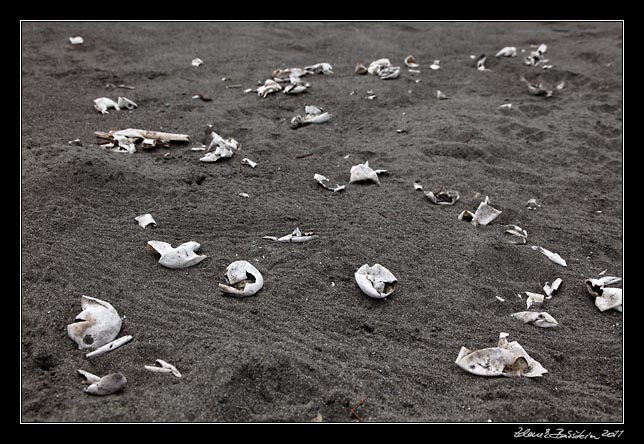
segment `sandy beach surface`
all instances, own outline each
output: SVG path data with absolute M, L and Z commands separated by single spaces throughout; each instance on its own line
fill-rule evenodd
M 620 22 L 485 23 L 401 22 L 100 22 L 23 22 L 21 28 L 21 421 L 26 422 L 308 422 L 319 414 L 324 422 L 623 422 L 623 313 L 598 311 L 583 282 L 602 273 L 623 278 L 623 30 Z M 110 302 L 124 319 L 120 336 L 133 335 L 133 341 L 114 352 L 89 360 L 67 335 L 66 327 L 79 313 L 82 294 Z M 462 345 L 473 350 L 496 346 L 500 332 L 506 332 L 549 371 L 540 378 L 480 377 L 464 371 L 454 363 Z M 121 154 L 100 146 L 94 132 L 127 128 L 189 134 L 191 142 Z M 323 62 L 333 65 L 333 73 L 302 76 L 311 86 L 301 95 L 247 93 L 279 68 L 303 67 Z M 255 297 L 226 297 L 217 289 L 228 263 L 248 260 L 264 275 L 264 287 Z M 189 269 L 165 269 L 145 244 L 152 239 L 177 244 L 196 240 L 207 259 Z M 400 281 L 393 295 L 381 300 L 368 298 L 357 286 L 353 273 L 365 263 L 385 265 Z M 537 328 L 509 316 L 526 308 L 526 291 L 537 292 L 558 277 L 564 281 L 557 293 L 540 307 L 559 321 L 557 328 Z M 87 395 L 77 368 L 102 376 L 120 370 L 128 380 L 123 392 L 103 397 Z M 210 144 L 212 131 L 242 143 L 233 158 L 205 164 L 192 148 Z M 354 74 L 354 66 L 386 57 L 402 69 L 397 80 Z M 501 214 L 488 226 L 475 226 L 457 219 L 462 210 L 474 211 L 486 195 Z M 307 105 L 319 106 L 332 115 L 329 122 L 291 129 L 288 122 Z M 364 162 L 389 172 L 376 183 L 348 183 L 351 166 Z M 461 199 L 452 206 L 435 205 L 413 186 L 416 180 L 427 190 L 458 190 Z M 101 114 L 92 105 L 96 97 L 131 98 L 139 107 Z M 262 237 L 287 235 L 297 227 L 319 237 L 302 244 L 276 243 Z M 551 69 L 524 65 L 524 57 L 544 42 Z M 528 232 L 527 245 L 512 245 L 503 237 L 506 224 L 517 224 Z M 182 378 L 145 371 L 158 358 L 176 365 Z M 549 86 L 553 97 L 532 96 L 520 77 Z M 318 173 L 347 188 L 338 194 L 322 188 L 312 177 Z M 545 247 L 566 259 L 567 268 L 550 261 L 530 245 Z M 151 212 L 159 227 L 142 229 L 133 218 Z M 497 59 L 494 55 L 505 46 L 517 47 L 517 57 Z M 420 73 L 409 72 L 402 60 L 413 54 Z M 487 71 L 477 71 L 474 59 L 485 53 Z M 525 203 L 533 197 L 541 206 L 531 211 Z M 71 36 L 83 36 L 83 45 L 70 45 Z M 256 169 L 240 163 L 244 157 L 257 162 Z M 429 69 L 434 60 L 440 60 L 440 70 Z M 449 98 L 438 101 L 437 89 Z

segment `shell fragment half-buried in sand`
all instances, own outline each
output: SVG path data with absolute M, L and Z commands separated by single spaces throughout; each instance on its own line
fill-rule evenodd
M 514 57 L 517 55 L 517 51 L 516 47 L 512 47 L 508 46 L 501 49 L 501 50 L 494 56 L 498 58 L 501 57 Z
M 158 227 L 154 219 L 151 214 L 147 213 L 149 214 L 144 214 L 136 217 L 134 218 L 138 223 L 141 227 L 146 228 L 151 225 L 154 228 Z
M 288 243 L 301 243 L 306 242 L 313 239 L 317 237 L 313 232 L 302 233 L 297 226 L 294 231 L 290 234 L 281 237 L 269 236 L 265 236 L 262 238 L 272 240 L 277 242 Z
M 587 279 L 585 282 L 589 295 L 595 298 L 595 306 L 602 312 L 612 309 L 621 312 L 623 311 L 622 304 L 622 289 L 618 288 L 607 287 L 605 286 L 620 282 L 621 278 L 609 276 L 605 276 L 598 279 Z
M 489 204 L 489 198 L 490 197 L 486 196 L 485 200 L 480 203 L 474 214 L 469 211 L 462 212 L 459 216 L 459 220 L 468 221 L 474 226 L 481 225 L 487 225 L 499 216 L 502 212 L 496 209 Z
M 449 190 L 441 190 L 436 192 L 430 191 L 423 191 L 424 195 L 433 203 L 437 205 L 453 205 L 459 200 L 460 196 L 459 191 Z
M 397 278 L 386 268 L 379 264 L 375 264 L 372 266 L 365 264 L 355 272 L 355 279 L 361 290 L 371 298 L 382 299 L 392 294 L 398 283 Z
M 224 278 L 227 284 L 218 284 L 219 289 L 224 293 L 242 297 L 252 296 L 261 290 L 264 282 L 263 277 L 259 271 L 253 265 L 246 261 L 242 260 L 238 260 L 228 265 Z
M 474 351 L 462 346 L 455 363 L 464 370 L 475 375 L 492 377 L 496 376 L 517 377 L 523 376 L 528 377 L 539 377 L 548 372 L 540 363 L 529 356 L 522 346 L 515 341 L 508 343 L 507 341 L 508 333 L 500 332 L 499 341 L 497 347 L 488 348 Z
M 116 393 L 123 390 L 127 382 L 126 378 L 121 372 L 109 374 L 103 377 L 99 377 L 86 371 L 78 369 L 77 371 L 81 376 L 85 378 L 85 383 L 90 385 L 84 389 L 86 393 L 97 396 L 104 396 Z
M 335 185 L 337 186 L 333 187 L 329 186 L 330 180 L 326 177 L 320 174 L 315 173 L 317 174 L 314 174 L 314 180 L 315 180 L 324 188 L 334 192 L 338 192 L 344 190 L 346 186 L 337 184 Z
M 381 185 L 377 174 L 383 174 L 387 172 L 386 170 L 373 170 L 369 165 L 368 160 L 364 164 L 360 164 L 352 166 L 350 170 L 350 183 L 365 181 L 371 181 L 379 185 Z
M 520 320 L 525 323 L 530 323 L 538 327 L 545 328 L 549 328 L 558 326 L 558 322 L 549 314 L 546 312 L 539 312 L 524 311 L 512 314 L 511 317 Z
M 69 337 L 77 344 L 79 349 L 98 348 L 114 340 L 120 331 L 122 326 L 122 319 L 112 305 L 105 301 L 83 295 L 81 298 L 81 305 L 82 311 L 75 319 L 73 323 L 67 325 L 67 332 Z
M 196 251 L 200 249 L 200 244 L 196 242 L 192 241 L 184 243 L 175 248 L 172 247 L 171 244 L 164 242 L 152 240 L 147 243 L 147 247 L 161 256 L 158 262 L 165 267 L 175 269 L 186 268 L 197 264 L 208 257 L 204 255 L 197 255 Z
M 167 362 L 160 359 L 155 359 L 155 365 L 145 365 L 144 368 L 149 371 L 156 373 L 171 374 L 179 378 L 183 377 L 182 376 L 175 366 Z

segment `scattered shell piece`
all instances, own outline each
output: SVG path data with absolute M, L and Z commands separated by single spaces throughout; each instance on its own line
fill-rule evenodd
M 553 262 L 559 265 L 566 267 L 567 265 L 566 261 L 560 256 L 556 253 L 550 251 L 542 247 L 538 246 L 531 246 L 532 250 L 539 251 L 547 257 Z
M 147 244 L 148 248 L 161 255 L 161 256 L 158 262 L 165 267 L 174 269 L 181 268 L 186 268 L 195 265 L 208 257 L 204 255 L 197 255 L 196 251 L 200 249 L 200 244 L 196 242 L 192 241 L 184 243 L 175 248 L 172 247 L 171 244 L 164 242 L 151 240 Z
M 141 227 L 145 228 L 149 225 L 152 225 L 154 229 L 155 227 L 156 229 L 157 225 L 154 219 L 150 213 L 146 214 L 135 217 L 135 219 Z
M 191 61 L 191 65 L 195 67 L 197 67 L 203 64 L 203 60 L 199 58 L 195 58 Z
M 526 230 L 516 225 L 506 225 L 504 233 L 510 236 L 505 236 L 507 240 L 511 243 L 515 244 L 520 245 L 526 244 L 527 240 L 527 236 L 528 234 Z
M 360 62 L 358 62 L 355 67 L 354 69 L 354 73 L 360 75 L 364 75 L 368 73 L 368 70 L 366 66 Z
M 232 138 L 224 139 L 215 132 L 213 131 L 211 134 L 212 139 L 207 151 L 209 151 L 215 146 L 215 152 L 209 152 L 199 160 L 203 162 L 215 162 L 223 158 L 229 158 L 233 156 L 235 152 L 241 147 L 238 141 Z
M 301 83 L 292 83 L 288 85 L 283 88 L 283 93 L 292 95 L 301 93 L 306 91 L 310 85 L 311 84 L 299 82 Z
M 304 71 L 311 74 L 324 74 L 326 75 L 333 74 L 332 66 L 328 63 L 319 63 L 310 66 L 304 67 Z
M 410 68 L 418 68 L 419 66 L 416 61 L 414 57 L 412 55 L 408 55 L 404 60 L 405 65 Z
M 408 72 L 412 74 L 420 74 L 421 72 L 422 71 L 415 69 L 410 69 L 412 68 L 408 69 Z M 418 81 L 420 80 L 416 80 L 416 83 L 420 82 Z
M 345 185 L 340 185 L 338 184 L 337 183 L 335 187 L 331 187 L 328 185 L 329 181 L 329 179 L 322 175 L 318 173 L 314 174 L 314 180 L 315 180 L 321 185 L 325 188 L 334 192 L 338 192 L 343 190 L 345 189 Z
M 380 299 L 384 298 L 392 294 L 396 287 L 398 282 L 396 277 L 387 269 L 381 265 L 376 263 L 373 267 L 365 264 L 355 272 L 355 280 L 362 291 L 370 297 Z
M 305 113 L 307 114 L 316 115 L 321 114 L 323 113 L 323 109 L 315 106 L 313 105 L 305 105 Z
M 240 197 L 249 198 L 249 194 L 241 192 L 241 193 L 238 194 Z
M 605 276 L 598 279 L 587 279 L 585 282 L 588 293 L 595 298 L 595 305 L 601 312 L 611 309 L 621 312 L 623 311 L 622 304 L 622 289 L 616 288 L 607 288 L 606 286 L 620 282 L 621 278 L 609 276 Z
M 72 145 L 73 144 L 77 145 L 78 146 L 83 146 L 81 140 L 78 138 L 76 138 L 76 139 L 68 141 L 68 144 Z
M 536 312 L 525 311 L 512 314 L 511 317 L 518 319 L 526 323 L 530 323 L 538 327 L 549 328 L 558 326 L 558 322 L 549 314 L 546 312 Z
M 527 80 L 526 80 L 522 75 L 520 79 L 527 85 L 529 95 L 551 97 L 554 92 L 544 84 L 540 82 L 531 82 Z
M 86 358 L 89 358 L 99 356 L 115 350 L 126 344 L 134 338 L 130 335 L 127 335 L 120 338 L 114 340 L 102 346 L 91 352 L 86 354 Z
M 489 204 L 489 198 L 490 197 L 486 196 L 485 200 L 479 204 L 477 209 L 472 218 L 471 223 L 476 226 L 477 225 L 487 225 L 491 222 L 503 212 L 496 209 Z
M 209 96 L 201 94 L 197 94 L 192 96 L 192 99 L 200 99 L 203 101 L 207 102 L 212 101 L 212 98 Z
M 422 185 L 418 182 L 414 182 L 414 190 L 419 191 L 417 190 L 421 190 L 422 192 L 423 188 Z
M 102 378 L 80 369 L 76 371 L 85 378 L 85 383 L 91 384 L 83 390 L 90 395 L 102 396 L 109 395 L 123 390 L 127 381 L 124 375 L 120 372 L 107 375 Z
M 181 373 L 177 370 L 175 366 L 167 362 L 160 359 L 156 359 L 155 362 L 156 365 L 146 365 L 143 367 L 147 370 L 158 373 L 163 373 L 172 374 L 180 379 L 182 377 Z
M 327 112 L 323 112 L 320 108 L 313 106 L 309 105 L 304 108 L 306 113 L 304 116 L 298 115 L 292 118 L 290 124 L 290 128 L 294 129 L 311 124 L 318 124 L 326 122 L 330 120 L 330 114 Z
M 118 143 L 118 148 L 114 148 L 114 151 L 132 153 L 136 152 L 135 143 L 139 141 L 144 141 L 143 148 L 147 148 L 151 146 L 155 146 L 157 142 L 165 144 L 172 142 L 186 142 L 190 140 L 190 135 L 151 131 L 138 129 L 129 128 L 123 130 L 115 131 L 111 131 L 107 133 L 99 131 L 95 131 L 95 135 L 99 138 L 113 140 Z M 107 147 L 114 146 L 113 144 L 108 144 Z M 153 144 L 152 140 L 156 140 Z
M 367 160 L 364 164 L 360 164 L 352 166 L 350 172 L 350 183 L 362 181 L 372 181 L 379 185 L 380 185 L 378 174 L 386 173 L 386 170 L 373 170 L 369 165 Z
M 273 240 L 277 242 L 290 243 L 301 243 L 306 242 L 313 239 L 317 237 L 313 232 L 302 233 L 297 226 L 294 231 L 290 234 L 280 237 L 269 236 L 265 236 L 262 238 Z
M 399 77 L 400 71 L 400 67 L 390 66 L 392 67 L 386 67 L 381 69 L 378 74 L 380 78 L 384 80 L 387 79 L 394 79 Z
M 518 54 L 517 53 L 516 47 L 503 47 L 496 55 L 496 57 L 514 57 Z
M 67 332 L 69 337 L 77 343 L 79 349 L 95 348 L 103 346 L 116 338 L 121 329 L 122 324 L 122 320 L 113 306 L 108 302 L 95 298 L 83 295 L 81 298 L 81 305 L 82 311 L 75 319 L 73 323 L 67 325 Z
M 504 300 L 503 298 L 499 296 L 495 296 L 495 298 L 501 302 L 505 302 L 505 298 Z
M 435 193 L 432 191 L 423 191 L 426 197 L 433 203 L 439 205 L 453 205 L 460 199 L 460 195 L 458 191 L 450 190 L 442 190 Z
M 446 95 L 439 90 L 437 90 L 436 95 L 439 100 L 444 100 L 448 98 Z
M 485 54 L 484 54 L 480 56 L 479 56 L 476 62 L 477 70 L 480 71 L 487 71 L 485 64 L 487 58 Z
M 74 37 L 69 37 L 69 40 L 70 44 L 75 45 L 79 45 L 84 43 L 84 39 L 80 36 L 76 36 Z
M 540 304 L 542 304 L 545 298 L 546 297 L 542 294 L 529 292 L 525 291 L 526 295 L 528 296 L 526 300 L 526 304 L 528 309 L 533 305 Z
M 507 103 L 507 104 L 500 105 L 499 108 L 502 109 L 508 109 L 506 110 L 512 109 L 512 105 L 513 106 L 511 103 Z
M 526 205 L 529 210 L 533 210 L 536 209 L 542 205 L 540 205 L 538 204 L 535 198 L 530 198 L 526 204 Z
M 428 67 L 433 70 L 439 70 L 440 68 L 440 60 L 434 60 L 432 64 Z
M 257 163 L 248 158 L 243 158 L 241 162 L 243 164 L 248 165 L 252 168 L 255 168 L 257 164 Z
M 483 349 L 475 351 L 470 350 L 466 347 L 462 347 L 455 362 L 460 367 L 468 372 L 480 376 L 502 376 L 513 377 L 517 376 L 534 377 L 538 377 L 548 372 L 540 363 L 530 357 L 524 349 L 515 341 L 508 343 L 507 341 L 508 333 L 500 332 L 499 341 L 497 347 Z
M 258 95 L 264 98 L 270 94 L 281 90 L 282 88 L 279 83 L 271 79 L 267 79 L 263 85 L 256 89 Z
M 117 102 L 118 107 L 122 109 L 133 109 L 139 107 L 136 103 L 129 99 L 125 97 L 118 97 Z
M 318 412 L 316 416 L 310 420 L 310 422 L 319 423 L 323 422 L 323 418 L 321 414 Z
M 543 57 L 547 49 L 547 45 L 541 44 L 535 51 L 531 51 L 529 55 L 524 58 L 524 64 L 528 66 L 537 66 L 540 64 L 549 62 L 545 59 Z
M 261 274 L 253 265 L 248 262 L 243 260 L 239 260 L 232 263 L 227 267 L 225 276 L 226 284 L 219 284 L 218 286 L 221 291 L 225 293 L 243 297 L 255 295 L 262 287 L 264 282 Z
M 565 85 L 565 81 L 563 81 L 559 82 L 556 86 L 556 89 L 559 90 L 560 90 L 564 89 Z
M 546 299 L 551 299 L 553 295 L 559 288 L 562 282 L 562 278 L 557 278 L 551 283 L 553 284 L 546 283 L 543 288 L 544 291 L 546 295 Z
M 467 222 L 472 222 L 474 218 L 474 213 L 468 210 L 464 210 L 458 215 L 458 219 Z
M 114 109 L 118 111 L 120 109 L 117 103 L 110 99 L 106 97 L 102 97 L 94 100 L 94 106 L 97 110 L 103 114 L 108 114 L 108 109 Z
M 202 147 L 193 147 L 192 146 L 191 151 L 196 152 L 205 151 L 206 149 L 206 147 L 204 146 Z
M 372 75 L 378 75 L 380 71 L 384 68 L 392 66 L 390 61 L 386 58 L 382 58 L 372 62 L 371 63 L 367 69 L 368 73 Z

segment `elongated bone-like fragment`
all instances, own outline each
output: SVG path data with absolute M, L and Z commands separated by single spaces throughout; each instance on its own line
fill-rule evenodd
M 334 187 L 329 186 L 330 180 L 324 176 L 318 173 L 314 174 L 314 180 L 316 180 L 320 185 L 329 190 L 334 192 L 338 192 L 343 190 L 345 189 L 345 185 L 340 185 L 338 184 Z
M 167 362 L 160 359 L 156 359 L 155 362 L 156 365 L 153 366 L 147 365 L 144 366 L 145 369 L 152 372 L 172 374 L 180 379 L 182 377 L 181 373 L 177 370 L 175 366 Z
M 113 341 L 98 348 L 90 353 L 86 354 L 86 358 L 97 357 L 117 349 L 131 341 L 133 338 L 130 334 L 117 339 Z
M 539 251 L 543 254 L 549 259 L 553 262 L 564 267 L 568 266 L 567 265 L 566 261 L 558 254 L 539 246 L 531 246 L 532 250 Z
M 297 226 L 296 229 L 290 234 L 280 237 L 269 236 L 265 236 L 262 238 L 273 240 L 277 242 L 290 243 L 299 243 L 306 242 L 313 239 L 318 237 L 312 233 L 302 233 Z

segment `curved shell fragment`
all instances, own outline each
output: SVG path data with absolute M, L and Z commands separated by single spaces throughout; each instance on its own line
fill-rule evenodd
M 271 79 L 267 79 L 263 85 L 256 89 L 258 95 L 264 98 L 270 94 L 282 90 L 282 88 L 277 81 Z
M 109 374 L 100 378 L 88 372 L 77 370 L 80 374 L 87 378 L 87 381 L 93 381 L 89 386 L 84 389 L 85 392 L 92 395 L 103 396 L 113 394 L 123 390 L 127 382 L 126 378 L 121 372 Z
M 83 311 L 78 315 L 72 324 L 67 325 L 67 331 L 68 335 L 73 341 L 77 343 L 79 349 L 95 348 L 103 346 L 113 340 L 121 330 L 122 320 L 112 305 L 105 301 L 83 295 L 81 298 L 81 307 Z
M 501 49 L 496 55 L 497 59 L 499 57 L 514 57 L 517 55 L 517 51 L 516 47 L 509 47 L 509 46 Z
M 386 170 L 373 170 L 369 165 L 367 160 L 364 164 L 360 164 L 352 166 L 350 170 L 350 183 L 362 181 L 372 181 L 379 185 L 381 185 L 377 174 L 386 172 Z
M 525 292 L 527 296 L 526 303 L 528 310 L 532 305 L 541 304 L 544 302 L 545 296 L 542 294 L 530 292 Z
M 564 267 L 568 266 L 567 265 L 566 261 L 558 254 L 539 246 L 531 246 L 532 250 L 539 251 L 543 254 L 550 260 L 555 263 Z
M 496 209 L 489 204 L 489 199 L 486 195 L 486 199 L 480 203 L 471 221 L 472 225 L 487 225 L 491 222 L 502 213 L 501 211 Z
M 396 287 L 398 282 L 397 278 L 387 269 L 381 265 L 376 263 L 372 266 L 365 264 L 358 269 L 355 273 L 355 280 L 362 291 L 370 297 L 378 299 L 384 298 L 392 294 Z
M 412 56 L 414 55 L 408 55 L 404 60 L 405 65 L 410 68 L 418 68 L 419 66 L 414 57 Z
M 546 283 L 543 288 L 544 291 L 546 295 L 546 299 L 551 299 L 553 294 L 558 290 L 562 282 L 562 278 L 557 278 L 551 283 L 553 284 Z
M 264 282 L 262 274 L 253 265 L 248 262 L 243 260 L 239 260 L 232 263 L 227 267 L 225 275 L 226 284 L 219 284 L 218 287 L 224 293 L 242 297 L 251 296 L 260 291 Z
M 151 214 L 147 213 L 149 214 L 145 214 L 135 217 L 135 219 L 141 227 L 146 228 L 148 227 L 146 226 L 152 225 L 154 229 L 155 227 L 156 229 L 157 225 L 154 219 Z
M 380 71 L 385 68 L 393 66 L 392 65 L 388 58 L 383 58 L 372 62 L 371 63 L 367 69 L 367 72 L 372 75 L 379 75 Z
M 505 225 L 504 234 L 507 234 L 506 239 L 507 237 L 508 242 L 515 244 L 526 244 L 527 240 L 527 236 L 528 234 L 526 230 L 516 225 Z
M 158 263 L 166 267 L 175 269 L 180 268 L 186 268 L 195 265 L 208 257 L 205 255 L 197 255 L 196 251 L 200 249 L 200 244 L 193 241 L 187 242 L 174 248 L 169 243 L 152 240 L 147 243 L 148 248 L 161 255 Z
M 199 67 L 202 63 L 203 65 L 203 60 L 199 58 L 195 58 L 191 61 L 191 65 L 195 67 Z
M 510 342 L 507 341 L 508 334 L 501 332 L 499 337 L 499 341 L 497 347 L 488 348 L 475 351 L 462 347 L 455 362 L 461 368 L 470 373 L 480 376 L 497 376 L 516 377 L 520 376 L 531 377 L 538 377 L 548 372 L 541 364 L 529 356 L 525 350 L 516 341 Z
M 139 107 L 136 103 L 129 99 L 125 97 L 118 97 L 117 102 L 118 107 L 122 109 L 133 109 Z
M 69 40 L 70 44 L 75 45 L 79 45 L 84 43 L 84 39 L 80 36 L 76 36 L 74 37 L 69 37 Z
M 549 328 L 558 326 L 558 322 L 549 314 L 546 312 L 539 312 L 524 311 L 512 314 L 511 317 L 518 319 L 525 323 L 530 323 L 538 327 L 545 328 Z
M 441 100 L 445 100 L 449 98 L 444 94 L 444 93 L 439 90 L 437 90 L 436 93 L 437 99 Z
M 314 180 L 315 180 L 324 188 L 334 192 L 338 192 L 344 190 L 346 186 L 337 184 L 335 185 L 337 186 L 333 187 L 329 186 L 330 180 L 326 177 L 320 174 L 315 173 L 317 174 L 314 174 Z
M 313 65 L 307 66 L 303 68 L 305 72 L 312 74 L 323 74 L 327 75 L 329 74 L 333 74 L 333 70 L 332 66 L 328 63 L 318 63 Z
M 392 66 L 388 67 L 385 67 L 381 69 L 378 73 L 379 77 L 384 80 L 389 79 L 394 79 L 399 77 L 400 73 L 400 67 Z
M 458 191 L 452 190 L 442 190 L 435 193 L 432 191 L 423 191 L 424 195 L 433 203 L 439 205 L 453 205 L 460 199 L 460 195 Z
M 118 111 L 120 108 L 118 104 L 111 99 L 106 97 L 102 97 L 94 100 L 94 106 L 97 110 L 103 114 L 108 114 L 108 109 L 114 109 Z
M 606 276 L 599 279 L 587 279 L 585 282 L 589 295 L 595 298 L 595 305 L 601 312 L 611 309 L 622 312 L 622 289 L 606 287 L 604 286 L 620 282 L 621 278 Z

